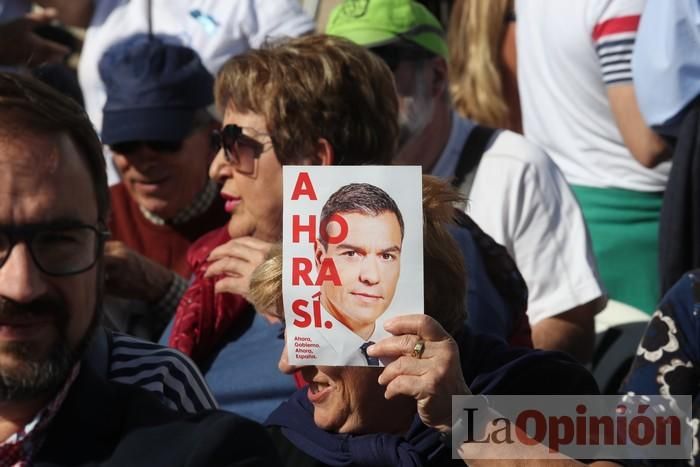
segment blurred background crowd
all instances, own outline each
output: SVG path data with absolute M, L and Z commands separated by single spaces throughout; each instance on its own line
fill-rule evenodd
M 277 302 L 256 281 L 277 254 L 281 231 L 281 183 L 278 169 L 285 164 L 409 164 L 447 182 L 464 200 L 449 233 L 459 251 L 457 265 L 441 264 L 428 284 L 450 268 L 463 268 L 466 276 L 452 298 L 468 311 L 457 321 L 512 348 L 526 347 L 565 352 L 591 372 L 602 393 L 698 394 L 700 278 L 700 191 L 697 96 L 700 92 L 700 2 L 693 0 L 230 0 L 0 0 L 0 67 L 30 75 L 75 100 L 85 110 L 103 145 L 111 203 L 105 252 L 104 326 L 117 332 L 174 348 L 191 358 L 211 390 L 211 404 L 262 422 L 298 388 L 310 383 L 299 370 L 278 359 L 285 346 Z M 355 73 L 363 91 L 349 92 L 331 104 L 334 78 Z M 328 77 L 309 95 L 312 50 L 327 50 L 329 61 L 316 71 Z M 284 41 L 313 36 L 345 39 L 339 44 L 284 50 Z M 346 41 L 371 51 L 378 64 L 350 60 Z M 370 86 L 376 87 L 370 106 L 362 106 Z M 426 306 L 448 298 L 427 294 Z M 341 72 L 332 68 L 343 60 L 351 64 Z M 376 78 L 390 69 L 391 83 Z M 149 378 L 133 372 L 131 382 Z

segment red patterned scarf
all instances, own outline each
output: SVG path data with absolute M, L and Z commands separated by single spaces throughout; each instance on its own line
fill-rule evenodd
M 169 346 L 177 349 L 189 356 L 198 364 L 202 364 L 218 346 L 241 315 L 250 305 L 242 296 L 228 293 L 215 294 L 215 284 L 220 277 L 207 278 L 203 277 L 209 265 L 207 258 L 212 250 L 230 240 L 227 227 L 224 226 L 205 235 L 195 242 L 188 250 L 187 259 L 193 271 L 194 279 L 178 305 L 172 330 L 169 340 Z

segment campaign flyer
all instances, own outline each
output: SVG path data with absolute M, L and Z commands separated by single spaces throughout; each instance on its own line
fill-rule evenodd
M 384 329 L 383 322 L 397 315 L 423 313 L 423 228 L 421 167 L 414 166 L 284 166 L 283 171 L 284 200 L 283 251 L 283 296 L 289 364 L 297 365 L 358 366 L 383 366 L 387 363 L 366 354 L 366 347 L 389 335 Z

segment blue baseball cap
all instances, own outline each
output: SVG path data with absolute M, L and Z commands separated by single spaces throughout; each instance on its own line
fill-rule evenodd
M 99 63 L 99 72 L 105 87 L 107 98 L 103 109 L 102 142 L 108 145 L 130 141 L 181 141 L 191 131 L 195 112 L 212 104 L 214 79 L 203 65 L 197 53 L 188 47 L 166 42 L 162 38 L 137 35 L 115 44 L 105 52 Z

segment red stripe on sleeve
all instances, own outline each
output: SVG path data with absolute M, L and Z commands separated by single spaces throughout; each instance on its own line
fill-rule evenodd
M 635 15 L 633 16 L 626 16 L 609 19 L 596 25 L 593 31 L 592 38 L 597 41 L 604 36 L 619 33 L 637 31 L 640 20 L 640 15 Z

